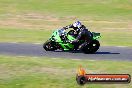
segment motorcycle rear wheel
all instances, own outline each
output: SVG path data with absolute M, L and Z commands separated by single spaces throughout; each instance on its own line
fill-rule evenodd
M 94 53 L 99 49 L 100 45 L 99 41 L 98 40 L 94 40 L 88 44 L 84 45 L 82 49 L 82 51 L 86 54 L 93 54 Z

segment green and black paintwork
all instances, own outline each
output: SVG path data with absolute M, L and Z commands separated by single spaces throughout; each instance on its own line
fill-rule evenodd
M 69 42 L 66 42 L 68 41 L 66 40 L 71 41 L 75 40 L 75 37 L 66 32 L 61 32 L 63 31 L 58 29 L 53 32 L 51 37 L 44 43 L 43 48 L 47 51 L 53 51 L 59 49 L 64 51 L 73 50 L 74 50 L 74 48 L 75 46 Z M 99 47 L 100 45 L 98 40 L 97 39 L 101 37 L 100 34 L 101 33 L 98 33 L 92 32 L 93 37 L 92 38 L 92 42 L 93 40 L 95 44 L 94 47 L 96 46 L 96 42 L 99 49 Z M 98 49 L 96 50 L 93 50 L 95 51 L 90 53 L 92 53 L 96 52 Z M 91 52 L 87 52 L 87 51 L 84 53 L 89 53 Z M 80 42 L 82 41 L 84 40 L 80 40 Z M 88 45 L 86 45 L 87 47 L 88 49 Z M 85 49 L 86 51 L 86 46 Z

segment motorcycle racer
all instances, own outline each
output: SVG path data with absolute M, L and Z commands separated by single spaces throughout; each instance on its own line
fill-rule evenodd
M 87 43 L 90 43 L 92 36 L 91 32 L 89 31 L 88 30 L 84 25 L 81 25 L 83 24 L 79 21 L 77 21 L 72 24 L 68 26 L 62 28 L 64 29 L 67 30 L 65 29 L 73 28 L 74 30 L 74 34 L 76 35 L 76 39 L 70 42 L 73 44 L 77 44 L 79 41 L 80 40 L 85 40 L 85 42 L 80 45 L 79 48 L 80 48 Z M 76 48 L 77 48 L 77 47 L 76 46 Z

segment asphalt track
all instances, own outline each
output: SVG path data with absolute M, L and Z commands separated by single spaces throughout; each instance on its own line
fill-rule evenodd
M 81 59 L 98 60 L 123 60 L 132 61 L 132 47 L 128 47 L 116 46 L 101 46 L 99 50 L 94 54 L 84 54 L 81 52 L 70 52 L 54 51 L 46 51 L 42 48 L 42 44 L 37 44 L 21 43 L 0 43 L 0 55 L 9 55 L 26 56 L 35 56 L 39 57 L 43 56 L 55 58 L 62 58 L 77 59 Z

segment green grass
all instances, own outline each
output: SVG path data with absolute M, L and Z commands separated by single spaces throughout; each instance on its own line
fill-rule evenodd
M 8 28 L 10 29 L 1 28 L 0 31 L 0 41 L 3 42 L 23 42 L 34 43 L 32 42 L 42 43 L 46 40 L 47 40 L 49 36 L 50 38 L 50 36 L 52 32 L 51 31 L 41 30 L 37 30 L 27 29 L 29 30 L 22 29 Z
M 111 45 L 115 46 L 119 45 L 124 46 L 132 46 L 132 40 L 131 42 L 132 32 L 132 25 L 131 27 L 132 20 L 131 22 L 132 16 L 132 1 L 130 0 L 91 0 L 93 1 L 87 0 L 53 0 L 4 0 L 0 0 L 0 42 L 27 42 L 31 43 L 32 42 L 39 42 L 41 43 L 49 38 L 52 32 L 51 29 L 57 29 L 72 23 L 76 20 L 81 20 L 91 31 L 100 32 L 102 36 L 103 37 L 99 40 L 101 41 L 101 45 Z
M 104 45 L 118 46 L 132 46 L 132 40 L 131 42 L 132 34 L 131 33 L 119 31 L 120 32 L 116 31 L 114 33 L 112 32 L 106 33 L 102 33 L 102 38 L 99 40 L 101 40 L 101 44 Z
M 132 76 L 132 71 L 129 69 L 132 69 L 132 65 L 131 67 L 132 62 L 126 61 L 102 61 L 83 60 L 75 60 L 56 58 L 38 57 L 28 57 L 10 56 L 0 56 L 0 88 L 63 88 L 80 88 L 80 86 L 76 84 L 75 78 L 77 71 L 79 65 L 81 65 L 86 69 L 87 73 L 111 73 L 115 74 L 120 73 L 124 73 L 131 74 Z M 84 88 L 108 88 L 117 88 L 117 86 L 123 88 L 131 88 L 131 83 L 129 84 L 104 84 L 106 85 L 98 84 L 89 84 L 81 87 Z
M 1 13 L 16 13 L 33 12 L 38 12 L 45 13 L 54 14 L 61 17 L 62 16 L 74 16 L 74 15 L 78 17 L 82 17 L 84 16 L 89 17 L 95 19 L 104 19 L 119 18 L 123 20 L 123 19 L 127 19 L 127 20 L 131 19 L 132 9 L 132 5 L 131 7 L 132 1 L 130 0 L 106 0 L 94 0 L 90 1 L 86 0 L 53 0 L 45 0 L 47 1 L 41 0 L 24 0 L 20 1 L 16 0 L 0 0 L 1 1 L 0 5 L 1 9 Z
M 0 42 L 19 42 L 34 43 L 44 43 L 51 35 L 53 30 L 47 31 L 49 30 L 38 29 L 34 30 L 36 29 L 23 29 L 19 28 L 21 29 L 11 28 L 0 28 Z M 97 32 L 101 32 L 102 37 L 99 39 L 101 44 L 101 46 L 111 45 L 114 46 L 132 46 L 132 40 L 131 42 L 132 33 L 128 31 L 129 32 L 124 32 L 123 30 L 117 31 L 114 32 L 114 33 L 111 31 L 106 32 L 108 31 L 97 30 L 99 31 Z

